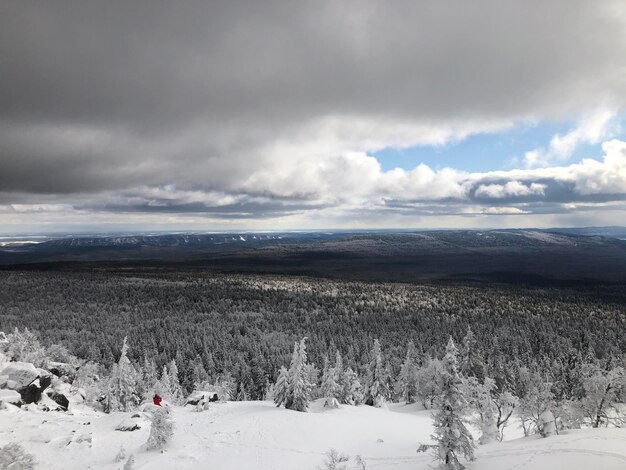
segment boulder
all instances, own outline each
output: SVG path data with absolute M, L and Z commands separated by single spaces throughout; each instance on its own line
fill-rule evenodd
M 24 362 L 9 362 L 0 372 L 0 376 L 6 376 L 6 381 L 4 387 L 12 390 L 16 390 L 28 386 L 41 376 L 40 372 L 33 364 Z
M 199 404 L 203 404 L 209 402 L 215 402 L 219 401 L 219 396 L 217 392 L 211 391 L 193 391 L 189 396 L 186 401 L 185 405 L 191 405 L 195 406 Z
M 62 378 L 66 381 L 70 383 L 74 381 L 77 372 L 77 368 L 71 364 L 67 363 L 50 361 L 47 366 L 51 373 L 60 378 Z
M 39 402 L 45 389 L 50 385 L 51 381 L 51 376 L 45 376 L 37 379 L 26 387 L 23 387 L 17 390 L 20 394 L 24 403 L 35 403 Z
M 19 393 L 23 403 L 35 403 L 40 400 L 43 392 L 51 383 L 51 375 L 45 370 L 36 368 L 33 364 L 24 362 L 11 362 L 6 364 L 0 372 L 0 388 L 4 389 L 13 390 Z
M 128 432 L 137 430 L 142 428 L 141 427 L 140 422 L 135 418 L 125 418 L 115 429 L 115 430 Z
M 47 392 L 48 397 L 51 398 L 54 402 L 58 404 L 62 411 L 67 411 L 69 407 L 69 401 L 67 397 L 63 394 L 53 390 L 51 390 Z
M 21 395 L 17 391 L 11 390 L 0 390 L 0 405 L 4 403 L 8 403 L 16 405 L 21 405 Z

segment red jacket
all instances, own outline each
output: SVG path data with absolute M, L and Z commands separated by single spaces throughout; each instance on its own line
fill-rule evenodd
M 153 398 L 153 401 L 154 405 L 161 406 L 161 404 L 162 398 L 157 394 L 155 394 Z

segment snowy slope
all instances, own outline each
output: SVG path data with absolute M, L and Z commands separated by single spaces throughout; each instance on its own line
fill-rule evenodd
M 394 405 L 389 409 L 345 406 L 337 410 L 325 410 L 316 402 L 307 414 L 276 408 L 271 402 L 231 402 L 215 404 L 210 410 L 200 413 L 179 407 L 172 408 L 176 428 L 174 438 L 164 453 L 146 451 L 144 446 L 149 433 L 149 424 L 134 432 L 114 431 L 115 427 L 131 414 L 125 413 L 102 414 L 89 409 L 76 407 L 72 413 L 25 411 L 0 411 L 0 446 L 16 440 L 36 456 L 41 469 L 119 469 L 123 464 L 114 462 L 121 445 L 136 457 L 135 469 L 189 469 L 208 468 L 222 470 L 269 469 L 312 470 L 322 466 L 325 452 L 332 447 L 343 453 L 353 456 L 361 454 L 367 462 L 367 469 L 427 470 L 434 463 L 430 454 L 417 454 L 418 443 L 428 443 L 432 431 L 430 413 L 411 406 Z M 468 470 L 544 469 L 559 470 L 622 470 L 626 468 L 626 429 L 600 429 L 577 431 L 545 439 L 533 437 L 492 444 L 478 449 L 476 462 L 468 466 Z M 357 468 L 352 459 L 349 468 Z M 507 434 L 511 437 L 516 433 L 512 430 Z

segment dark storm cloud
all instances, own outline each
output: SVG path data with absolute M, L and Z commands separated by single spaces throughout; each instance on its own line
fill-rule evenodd
M 187 212 L 273 214 L 327 207 L 346 197 L 350 204 L 362 204 L 369 196 L 375 206 L 380 195 L 397 200 L 462 199 L 468 188 L 456 179 L 451 194 L 403 194 L 419 184 L 381 182 L 367 157 L 342 159 L 346 152 L 365 152 L 388 145 L 440 142 L 530 119 L 568 118 L 607 103 L 616 109 L 624 105 L 625 11 L 622 3 L 571 0 L 518 2 L 508 1 L 449 2 L 305 1 L 301 2 L 185 1 L 63 1 L 45 2 L 10 0 L 0 3 L 0 191 L 6 204 L 37 201 L 66 203 L 78 208 L 105 207 L 111 210 Z M 242 197 L 264 197 L 278 202 L 249 204 L 245 207 L 212 202 L 175 199 L 159 205 L 160 198 L 144 195 L 148 202 L 117 204 L 124 194 L 169 186 L 175 188 L 174 198 L 187 191 L 221 192 Z M 544 200 L 573 201 L 578 188 L 547 180 Z M 479 183 L 475 183 L 467 201 L 488 204 L 541 200 L 541 194 L 482 199 L 474 196 Z

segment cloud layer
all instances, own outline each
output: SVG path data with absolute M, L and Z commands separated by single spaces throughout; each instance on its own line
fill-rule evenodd
M 360 218 L 398 224 L 396 216 L 574 213 L 586 204 L 621 204 L 626 192 L 624 142 L 605 142 L 603 157 L 560 167 L 577 144 L 606 140 L 608 123 L 626 105 L 626 9 L 621 1 L 494 2 L 396 2 L 393 6 L 379 1 L 253 2 L 80 2 L 74 1 L 47 3 L 10 0 L 0 5 L 0 222 L 18 226 L 31 218 L 59 223 L 58 212 L 99 224 L 105 213 L 125 224 L 142 224 L 149 220 L 186 222 L 191 215 L 213 221 L 246 220 L 249 227 L 264 226 L 261 220 L 280 219 L 286 225 L 348 225 Z M 507 172 L 467 173 L 453 169 L 434 170 L 425 165 L 383 172 L 372 152 L 387 147 L 449 144 L 473 134 L 503 130 L 521 123 L 577 119 L 581 123 L 571 132 L 556 136 L 546 149 L 537 149 L 526 155 L 526 168 Z

